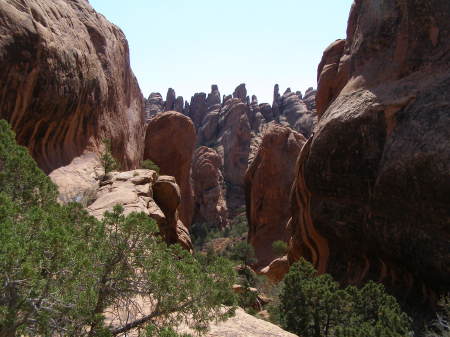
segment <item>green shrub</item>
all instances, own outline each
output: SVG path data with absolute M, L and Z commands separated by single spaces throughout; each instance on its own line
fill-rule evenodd
M 372 282 L 369 282 L 360 289 L 351 286 L 341 290 L 338 285 L 329 274 L 318 275 L 313 266 L 303 259 L 293 265 L 284 280 L 284 285 L 280 297 L 279 315 L 282 326 L 287 330 L 305 337 L 320 337 L 324 336 L 347 337 L 377 337 L 381 336 L 404 337 L 411 334 L 410 320 L 406 314 L 402 312 L 395 298 L 386 293 L 383 285 Z
M 272 243 L 272 249 L 275 255 L 279 257 L 286 255 L 286 254 L 288 250 L 288 246 L 286 242 L 279 240 L 278 240 Z
M 157 172 L 158 174 L 160 173 L 160 169 L 158 165 L 155 164 L 152 160 L 148 159 L 147 159 L 143 161 L 141 167 L 144 169 L 152 170 Z
M 251 265 L 252 264 L 256 262 L 256 258 L 255 253 L 253 246 L 252 246 L 245 241 L 241 241 L 237 243 L 236 243 L 232 246 L 231 247 L 225 256 L 234 261 L 238 262 L 245 266 Z
M 0 120 L 0 193 L 5 193 L 12 201 L 20 206 L 25 208 L 31 205 L 41 206 L 56 201 L 57 195 L 57 190 L 54 184 L 50 180 L 37 166 L 25 147 L 18 146 L 15 140 L 15 135 L 5 120 Z
M 124 335 L 134 327 L 145 330 L 148 325 L 156 327 L 161 336 L 170 336 L 170 329 L 189 318 L 193 323 L 195 329 L 203 333 L 211 320 L 228 318 L 233 312 L 234 307 L 224 312 L 222 303 L 233 304 L 235 296 L 231 290 L 236 278 L 231 262 L 219 257 L 210 260 L 208 264 L 203 263 L 177 245 L 168 246 L 160 237 L 156 223 L 143 213 L 124 216 L 121 207 L 116 206 L 113 212 L 106 212 L 101 222 L 91 216 L 77 203 L 61 205 L 56 202 L 56 187 L 38 168 L 25 149 L 14 143 L 14 135 L 4 121 L 0 121 L 0 226 L 0 336 L 64 336 L 83 337 Z M 114 314 L 119 310 L 124 314 L 136 312 L 135 300 L 137 295 L 154 300 L 155 309 L 144 319 L 113 327 L 104 325 L 106 309 Z
M 104 170 L 105 174 L 107 174 L 110 172 L 118 170 L 120 166 L 112 154 L 111 141 L 108 139 L 102 141 L 104 148 L 100 156 L 100 162 Z

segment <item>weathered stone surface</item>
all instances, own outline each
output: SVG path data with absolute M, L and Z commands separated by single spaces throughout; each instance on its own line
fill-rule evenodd
M 219 154 L 223 159 L 224 165 L 224 175 L 227 191 L 227 200 L 228 210 L 233 212 L 238 210 L 245 204 L 244 193 L 244 178 L 248 163 L 250 151 L 251 131 L 250 125 L 248 119 L 248 113 L 249 107 L 238 98 L 234 98 L 227 101 L 221 111 L 219 123 L 219 133 L 217 150 Z
M 279 85 L 277 84 L 275 84 L 274 89 L 273 99 L 272 108 L 272 115 L 274 119 L 278 121 L 279 119 L 280 111 L 279 107 L 281 103 L 281 97 L 279 91 Z
M 200 128 L 208 110 L 208 106 L 205 93 L 196 93 L 191 99 L 191 101 L 189 107 L 189 113 L 187 114 L 192 120 L 194 124 L 196 129 Z
M 277 283 L 283 280 L 284 276 L 288 273 L 289 269 L 289 264 L 287 256 L 283 256 L 274 260 L 267 266 L 258 271 L 258 274 L 266 276 L 271 282 L 276 283 Z
M 72 201 L 84 203 L 87 202 L 90 197 L 99 188 L 99 178 L 104 174 L 104 170 L 101 166 L 95 153 L 88 152 L 78 157 L 76 157 L 70 164 L 54 170 L 50 173 L 51 180 L 58 186 L 59 196 L 59 201 L 65 203 Z
M 289 235 L 285 227 L 291 215 L 289 199 L 290 190 L 296 174 L 295 165 L 298 156 L 305 139 L 302 135 L 287 127 L 272 124 L 265 132 L 255 158 L 251 163 L 246 173 L 245 180 L 246 208 L 249 227 L 248 242 L 254 247 L 257 259 L 257 267 L 267 266 L 276 257 L 272 249 L 272 243 L 277 240 L 288 241 Z
M 122 205 L 124 208 L 124 214 L 128 214 L 134 211 L 149 214 L 148 209 L 148 203 L 151 196 L 150 186 L 153 185 L 157 178 L 157 175 L 155 171 L 139 169 L 125 172 L 112 172 L 102 179 L 100 186 L 95 192 L 93 202 L 88 207 L 88 211 L 97 218 L 102 218 L 105 211 L 111 211 L 115 205 Z
M 236 88 L 233 94 L 233 98 L 237 98 L 241 100 L 242 102 L 247 103 L 247 91 L 244 82 L 237 87 Z
M 178 96 L 175 101 L 173 110 L 178 112 L 183 113 L 184 105 L 184 100 L 182 96 Z
M 224 322 L 211 324 L 209 332 L 204 336 L 209 337 L 298 337 L 295 335 L 285 331 L 273 324 L 261 319 L 259 319 L 254 316 L 247 314 L 244 310 L 240 308 L 236 310 L 236 315 Z M 190 333 L 194 332 L 186 328 L 180 327 L 180 332 Z
M 160 229 L 169 243 L 178 243 L 186 249 L 192 251 L 192 245 L 188 230 L 183 222 L 180 220 L 179 215 L 180 203 L 182 199 L 179 186 L 177 185 L 174 177 L 168 176 L 159 176 L 157 181 L 153 184 L 153 197 L 156 203 L 165 215 L 165 219 L 161 220 Z
M 319 72 L 319 85 L 321 117 L 314 135 L 303 148 L 292 199 L 293 217 L 290 223 L 293 233 L 289 257 L 291 262 L 302 255 L 311 260 L 321 272 L 330 272 L 341 280 L 356 284 L 369 279 L 381 280 L 398 295 L 416 302 L 425 297 L 433 302 L 440 293 L 449 292 L 450 269 L 448 248 L 450 209 L 450 66 L 450 2 L 445 0 L 425 1 L 358 1 L 352 7 L 344 49 L 336 72 L 337 61 L 330 57 L 335 45 L 325 53 Z M 348 73 L 346 85 L 341 85 L 341 70 Z
M 194 126 L 190 118 L 178 112 L 170 111 L 161 113 L 152 118 L 149 122 L 146 133 L 145 141 L 144 160 L 149 159 L 159 166 L 161 174 L 174 176 L 180 188 L 182 200 L 179 211 L 181 221 L 189 228 L 192 220 L 193 212 L 193 194 L 190 179 L 190 174 L 192 157 L 196 141 L 196 134 Z
M 302 99 L 303 101 L 307 106 L 310 111 L 316 111 L 317 107 L 316 106 L 316 98 L 317 90 L 316 90 L 311 87 L 309 88 L 308 88 L 304 95 Z
M 96 218 L 101 219 L 106 211 L 112 211 L 115 205 L 121 205 L 124 209 L 124 214 L 129 214 L 133 212 L 142 212 L 146 214 L 157 222 L 160 230 L 167 242 L 172 244 L 179 243 L 187 250 L 192 250 L 191 240 L 188 231 L 184 225 L 179 219 L 178 215 L 178 211 L 180 204 L 180 190 L 176 182 L 174 177 L 166 176 L 158 176 L 156 172 L 151 170 L 138 169 L 124 172 L 110 172 L 102 181 L 100 186 L 93 195 L 93 201 L 88 205 L 87 210 Z
M 67 174 L 86 174 L 75 170 L 80 167 L 78 158 L 85 160 L 87 152 L 98 153 L 103 139 L 111 139 L 113 155 L 122 163 L 123 168 L 137 167 L 142 157 L 143 147 L 142 139 L 144 130 L 143 109 L 143 99 L 136 80 L 130 68 L 128 44 L 122 31 L 95 12 L 86 0 L 36 0 L 31 2 L 4 0 L 0 4 L 0 117 L 9 121 L 16 133 L 18 142 L 27 147 L 42 169 L 47 173 L 65 166 Z M 72 162 L 75 167 L 67 168 Z
M 316 119 L 313 114 L 308 108 L 297 93 L 291 92 L 289 88 L 278 101 L 278 108 L 280 115 L 280 122 L 284 125 L 289 126 L 297 131 L 301 133 L 307 138 L 311 135 L 313 128 L 316 123 Z
M 164 102 L 162 97 L 160 93 L 151 93 L 148 98 L 145 104 L 146 119 L 147 118 L 148 119 L 164 110 Z
M 341 65 L 340 61 L 343 54 L 346 41 L 342 39 L 334 41 L 324 52 L 321 61 L 318 67 L 318 89 L 316 97 L 317 106 L 317 110 L 320 116 L 340 92 L 347 82 L 349 78 L 349 70 L 348 63 L 344 62 Z
M 248 158 L 250 145 L 251 131 L 248 119 L 248 106 L 235 98 L 226 103 L 221 112 L 219 123 L 220 132 L 219 139 L 219 143 L 223 149 L 224 167 L 224 177 L 226 181 L 234 185 L 244 186 L 244 177 L 248 164 Z
M 217 104 L 221 104 L 221 98 L 219 90 L 217 85 L 212 85 L 211 88 L 211 92 L 207 97 L 207 106 L 210 107 Z
M 192 167 L 192 177 L 194 188 L 195 211 L 194 220 L 195 223 L 206 223 L 211 227 L 222 228 L 228 226 L 228 217 L 227 207 L 225 199 L 224 180 L 221 172 L 222 164 L 222 159 L 213 149 L 202 146 L 195 151 Z
M 169 88 L 166 95 L 166 99 L 164 109 L 164 111 L 175 111 L 174 106 L 175 108 L 176 95 L 175 91 L 173 88 Z

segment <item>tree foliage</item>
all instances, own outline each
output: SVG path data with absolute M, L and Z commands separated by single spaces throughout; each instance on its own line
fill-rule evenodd
M 38 168 L 25 149 L 15 144 L 13 133 L 4 121 L 0 122 L 0 337 L 21 336 L 116 336 L 123 335 L 133 329 L 138 329 L 144 334 L 152 329 L 162 336 L 172 336 L 170 328 L 186 320 L 201 333 L 205 331 L 209 321 L 216 319 L 224 319 L 232 313 L 235 300 L 232 290 L 235 274 L 230 263 L 219 257 L 215 257 L 206 265 L 176 245 L 169 246 L 162 240 L 155 222 L 144 214 L 133 213 L 127 216 L 123 215 L 121 207 L 117 206 L 100 221 L 92 217 L 77 203 L 61 205 L 56 202 L 56 188 Z M 222 303 L 232 305 L 230 310 L 223 309 Z
M 286 242 L 279 240 L 272 242 L 272 249 L 275 255 L 280 257 L 285 255 L 286 254 L 288 250 L 288 246 Z
M 143 161 L 141 166 L 142 166 L 143 169 L 147 169 L 155 171 L 159 174 L 161 168 L 152 161 L 153 160 L 147 159 Z
M 287 330 L 298 334 L 304 337 L 320 337 L 324 336 L 349 337 L 404 337 L 410 335 L 410 320 L 406 314 L 402 312 L 395 298 L 385 292 L 383 285 L 368 281 L 361 289 L 351 286 L 342 290 L 329 274 L 318 275 L 316 270 L 303 259 L 293 265 L 284 280 L 284 286 L 281 293 L 279 310 L 281 325 Z
M 120 166 L 116 159 L 113 157 L 112 152 L 112 148 L 111 141 L 110 139 L 106 139 L 104 140 L 103 141 L 103 150 L 100 156 L 100 162 L 104 170 L 105 174 L 106 174 L 112 171 L 118 170 Z

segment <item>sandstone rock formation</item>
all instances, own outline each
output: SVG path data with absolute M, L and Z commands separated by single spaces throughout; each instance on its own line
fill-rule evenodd
M 142 157 L 143 149 L 143 99 L 136 80 L 130 68 L 128 44 L 122 31 L 95 12 L 86 0 L 50 0 L 21 1 L 5 0 L 0 3 L 0 117 L 9 121 L 16 133 L 18 142 L 27 147 L 41 168 L 47 173 L 64 167 L 66 190 L 79 189 L 79 181 L 91 186 L 93 172 L 98 164 L 95 154 L 101 149 L 102 140 L 111 139 L 113 153 L 125 169 L 137 167 Z M 69 174 L 76 178 L 77 182 L 71 182 Z M 79 161 L 88 161 L 85 165 Z M 61 171 L 58 179 L 61 183 Z
M 288 332 L 273 324 L 261 319 L 259 319 L 254 316 L 247 314 L 244 310 L 240 308 L 236 310 L 236 315 L 224 322 L 215 323 L 210 325 L 210 331 L 204 336 L 209 337 L 296 337 L 298 336 Z M 180 327 L 180 332 L 189 333 L 193 332 L 186 328 Z
M 306 104 L 302 99 L 301 94 L 292 92 L 289 87 L 278 101 L 279 120 L 282 125 L 289 126 L 301 133 L 307 138 L 311 135 L 313 128 L 316 123 L 316 119 L 312 112 L 308 108 Z
M 314 136 L 308 140 L 301 153 L 292 202 L 294 216 L 289 224 L 294 232 L 289 255 L 291 262 L 302 255 L 314 262 L 321 272 L 326 271 L 349 283 L 358 283 L 370 279 L 382 281 L 403 298 L 407 297 L 417 302 L 424 297 L 433 302 L 440 293 L 449 292 L 450 267 L 449 263 L 450 205 L 450 46 L 450 3 L 446 0 L 420 1 L 397 1 L 356 0 L 352 8 L 345 41 L 337 41 L 326 50 L 318 70 L 319 80 L 317 107 L 320 117 Z
M 192 166 L 192 178 L 194 186 L 195 214 L 194 223 L 205 223 L 210 227 L 217 227 L 223 229 L 228 225 L 228 216 L 227 207 L 225 199 L 224 181 L 221 170 L 222 166 L 222 159 L 213 149 L 202 146 L 195 151 Z
M 247 170 L 245 179 L 246 208 L 249 227 L 248 242 L 254 247 L 257 259 L 257 267 L 265 267 L 276 257 L 272 249 L 272 243 L 278 240 L 288 242 L 289 234 L 285 227 L 291 215 L 289 198 L 290 190 L 296 174 L 295 166 L 298 155 L 305 141 L 303 136 L 290 128 L 272 124 L 265 132 L 257 153 Z
M 182 107 L 182 97 L 176 97 L 175 90 L 169 88 L 165 102 L 159 93 L 152 93 L 146 101 L 145 109 L 151 125 L 151 118 L 168 109 L 174 109 L 191 118 L 197 133 L 196 147 L 207 146 L 218 153 L 223 163 L 220 170 L 224 180 L 226 204 L 219 206 L 225 210 L 228 209 L 228 216 L 232 217 L 241 212 L 245 205 L 244 192 L 244 176 L 249 163 L 256 155 L 264 131 L 272 121 L 298 131 L 309 137 L 316 122 L 315 114 L 304 101 L 300 92 L 292 92 L 289 88 L 284 95 L 280 96 L 278 84 L 274 89 L 274 100 L 273 107 L 266 103 L 259 103 L 255 94 L 249 98 L 245 84 L 240 84 L 234 91 L 233 95 L 224 95 L 222 100 L 218 86 L 213 84 L 210 93 L 197 93 Z M 209 206 L 201 202 L 196 204 L 195 221 L 205 221 L 209 223 L 214 218 L 218 221 L 214 226 L 223 227 L 223 215 L 216 214 L 216 196 L 206 198 L 213 203 Z M 196 191 L 199 200 L 205 200 L 201 192 L 203 181 L 197 184 L 200 189 Z M 315 91 L 311 88 L 306 91 L 309 100 L 314 100 Z M 194 181 L 201 178 L 193 172 L 192 177 Z M 174 172 L 168 174 L 177 176 Z M 205 217 L 204 211 L 209 214 Z M 208 181 L 206 185 L 213 183 Z
M 270 281 L 274 283 L 278 283 L 283 280 L 284 276 L 288 273 L 290 265 L 289 264 L 288 258 L 285 254 L 285 256 L 278 258 L 274 260 L 267 266 L 259 270 L 258 273 L 267 277 Z
M 244 205 L 244 178 L 248 163 L 250 151 L 251 130 L 248 118 L 248 113 L 249 107 L 238 98 L 234 98 L 227 101 L 222 109 L 219 123 L 218 152 L 223 159 L 224 165 L 224 178 L 227 185 L 227 203 L 230 211 L 236 211 Z
M 158 176 L 156 172 L 151 170 L 138 169 L 136 170 L 121 172 L 111 172 L 101 181 L 99 190 L 93 190 L 92 201 L 87 208 L 90 213 L 97 218 L 102 218 L 105 211 L 112 211 L 113 207 L 117 205 L 123 206 L 125 215 L 134 212 L 142 212 L 146 214 L 157 222 L 161 232 L 168 243 L 178 243 L 187 250 L 192 250 L 191 240 L 188 231 L 182 222 L 178 219 L 178 210 L 180 203 L 180 190 L 173 177 L 165 176 Z
M 163 111 L 165 106 L 164 101 L 160 93 L 151 93 L 148 98 L 145 102 L 145 116 L 147 120 L 157 114 Z
M 193 212 L 193 194 L 190 179 L 190 173 L 193 153 L 196 141 L 196 134 L 194 126 L 190 118 L 178 112 L 169 111 L 167 112 L 161 112 L 149 120 L 146 133 L 145 140 L 144 160 L 149 159 L 159 166 L 161 175 L 169 175 L 175 177 L 176 181 L 180 188 L 181 196 L 181 203 L 179 211 L 181 221 L 189 228 L 192 220 Z
M 161 209 L 166 216 L 162 221 L 158 222 L 161 230 L 168 243 L 178 243 L 187 250 L 192 250 L 192 246 L 188 228 L 190 224 L 186 224 L 181 221 L 181 215 L 178 210 L 182 210 L 183 202 L 182 195 L 174 177 L 168 176 L 159 176 L 158 179 L 153 186 L 154 199 L 156 203 Z
M 249 98 L 245 84 L 240 84 L 235 90 L 233 95 L 225 96 L 221 102 L 218 86 L 212 84 L 211 91 L 208 95 L 204 93 L 197 93 L 192 97 L 191 102 L 183 112 L 186 116 L 191 117 L 197 130 L 197 146 L 205 146 L 215 149 L 221 158 L 223 163 L 222 174 L 224 178 L 226 200 L 229 216 L 232 217 L 240 213 L 245 205 L 244 194 L 244 177 L 249 163 L 256 155 L 258 147 L 262 140 L 262 135 L 271 121 L 300 131 L 308 137 L 311 133 L 316 121 L 315 115 L 302 100 L 301 92 L 293 93 L 289 88 L 283 96 L 279 95 L 278 84 L 274 90 L 274 107 L 266 103 L 259 104 L 256 95 Z M 309 90 L 309 97 L 314 97 L 314 92 Z M 213 204 L 208 208 L 213 209 L 217 206 Z

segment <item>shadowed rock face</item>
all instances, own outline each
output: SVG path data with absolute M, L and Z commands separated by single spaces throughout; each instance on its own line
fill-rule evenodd
M 182 197 L 180 193 L 180 189 L 175 180 L 174 177 L 168 176 L 159 176 L 153 187 L 153 197 L 158 207 L 161 209 L 165 216 L 166 217 L 157 223 L 167 242 L 172 244 L 179 243 L 184 248 L 192 252 L 192 246 L 188 228 L 187 228 L 185 223 L 182 222 L 179 216 L 179 211 L 182 206 Z
M 181 194 L 181 204 L 179 210 L 180 220 L 189 228 L 192 220 L 193 212 L 193 194 L 190 179 L 190 173 L 193 153 L 196 141 L 196 135 L 194 126 L 190 118 L 180 113 L 172 111 L 162 112 L 150 119 L 147 128 L 145 140 L 144 160 L 149 159 L 159 166 L 161 174 L 173 176 L 180 188 Z
M 245 177 L 246 208 L 249 227 L 248 241 L 255 249 L 256 256 L 258 260 L 257 267 L 267 266 L 270 262 L 276 258 L 272 249 L 272 243 L 277 240 L 288 241 L 289 235 L 286 229 L 286 225 L 291 215 L 289 199 L 290 190 L 296 173 L 295 166 L 298 155 L 305 141 L 304 137 L 290 128 L 272 124 L 265 132 L 255 158 L 250 164 Z
M 111 139 L 113 153 L 125 169 L 136 167 L 142 157 L 143 145 L 143 99 L 136 80 L 130 68 L 128 44 L 122 31 L 93 10 L 86 0 L 44 0 L 22 1 L 2 0 L 0 6 L 0 117 L 9 121 L 16 133 L 18 142 L 27 147 L 41 168 L 47 173 L 70 163 L 85 152 L 97 152 L 102 139 Z
M 317 98 L 318 111 L 321 116 L 313 137 L 309 139 L 300 156 L 298 172 L 292 198 L 293 216 L 290 225 L 293 232 L 289 257 L 291 262 L 303 255 L 312 260 L 321 272 L 327 271 L 349 283 L 357 283 L 369 279 L 381 280 L 403 297 L 414 299 L 426 298 L 434 302 L 438 293 L 448 292 L 450 275 L 449 255 L 450 213 L 450 43 L 450 2 L 446 0 L 416 1 L 387 0 L 382 2 L 357 0 L 353 5 L 347 31 L 347 40 L 334 42 L 325 52 L 319 68 L 319 84 Z
M 205 223 L 212 227 L 225 228 L 228 224 L 228 216 L 227 207 L 225 199 L 224 181 L 221 170 L 222 166 L 222 160 L 215 150 L 202 146 L 195 151 L 192 167 L 192 178 L 194 186 L 195 206 L 195 217 L 194 222 L 199 223 Z

